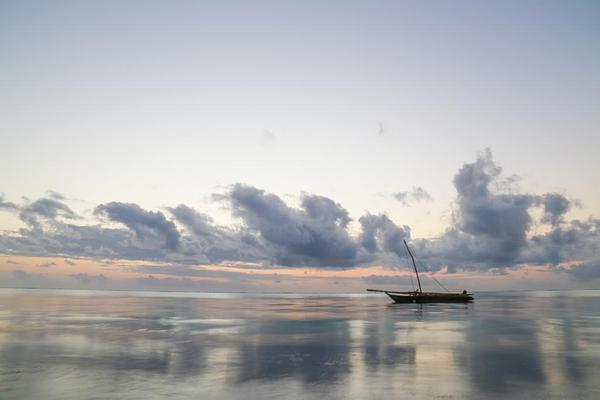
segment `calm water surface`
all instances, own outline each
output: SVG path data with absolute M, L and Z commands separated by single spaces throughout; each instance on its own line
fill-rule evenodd
M 538 399 L 600 399 L 600 291 L 537 292 L 502 294 L 478 294 L 473 305 L 393 305 L 382 295 L 333 296 L 213 294 L 18 290 L 4 289 L 0 291 L 0 399 L 180 399 L 383 399 L 394 398 L 493 399 L 515 398 Z

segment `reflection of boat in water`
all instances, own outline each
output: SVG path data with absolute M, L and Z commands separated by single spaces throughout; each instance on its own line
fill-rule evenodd
M 397 291 L 373 289 L 367 289 L 367 291 L 374 292 L 382 292 L 388 295 L 395 303 L 427 303 L 470 302 L 474 300 L 473 295 L 464 291 L 462 293 L 442 292 L 423 292 L 421 286 L 417 268 L 413 255 L 405 240 L 404 242 L 405 246 L 411 259 L 417 279 L 419 289 L 412 291 Z

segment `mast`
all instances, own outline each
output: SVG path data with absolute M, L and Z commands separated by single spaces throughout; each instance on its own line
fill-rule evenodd
M 422 290 L 419 277 L 418 272 L 414 258 L 414 257 L 410 249 L 407 244 L 406 240 L 403 240 L 405 246 L 411 258 L 416 275 L 419 288 L 419 292 L 422 293 Z

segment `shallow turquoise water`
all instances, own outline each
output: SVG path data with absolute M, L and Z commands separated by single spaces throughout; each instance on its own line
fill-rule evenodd
M 519 398 L 534 399 L 600 399 L 600 291 L 517 292 L 506 294 L 476 294 L 476 303 L 465 305 L 391 305 L 384 295 L 269 295 L 24 290 L 1 289 L 0 294 L 0 399 L 153 399 L 157 398 L 248 399 L 382 399 L 386 398 L 447 399 Z

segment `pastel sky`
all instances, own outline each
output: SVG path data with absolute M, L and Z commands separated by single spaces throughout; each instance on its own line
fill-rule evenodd
M 600 3 L 593 1 L 454 1 L 1 1 L 0 6 L 0 286 L 174 290 L 325 291 L 362 291 L 366 286 L 411 288 L 402 240 L 411 242 L 424 270 L 454 289 L 598 288 L 600 284 L 600 131 Z

